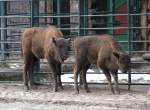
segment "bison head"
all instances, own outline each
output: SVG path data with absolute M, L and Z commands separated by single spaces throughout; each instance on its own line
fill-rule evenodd
M 52 38 L 53 48 L 54 46 L 53 50 L 54 48 L 53 52 L 54 50 L 54 56 L 55 60 L 61 62 L 61 63 L 65 61 L 63 60 L 66 60 L 69 54 L 70 40 L 70 38 L 67 39 L 63 38 Z
M 130 58 L 128 54 L 124 53 L 113 52 L 114 56 L 118 59 L 118 63 L 119 69 L 120 69 L 122 73 L 127 73 L 125 72 L 129 71 L 130 67 Z

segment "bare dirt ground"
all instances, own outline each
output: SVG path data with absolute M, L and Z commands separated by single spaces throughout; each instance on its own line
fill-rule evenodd
M 36 89 L 29 91 L 25 91 L 22 84 L 16 83 L 18 84 L 0 84 L 0 110 L 150 110 L 150 95 L 147 91 L 149 86 L 137 86 L 131 87 L 132 91 L 127 91 L 127 87 L 125 85 L 123 86 L 120 85 L 121 89 L 121 93 L 122 94 L 118 95 L 111 94 L 107 87 L 109 87 L 106 85 L 90 85 L 90 87 L 91 93 L 87 93 L 82 89 L 80 89 L 80 94 L 76 95 L 74 94 L 74 90 L 72 85 L 64 85 L 64 90 L 54 93 L 51 86 L 41 85 L 36 88 Z
M 149 91 L 150 85 L 131 86 L 131 91 L 127 91 L 127 86 L 123 85 L 120 85 L 121 90 L 121 94 L 119 95 L 112 94 L 109 90 L 107 85 L 89 85 L 91 92 L 92 93 L 85 93 L 84 88 L 80 89 L 80 94 L 76 95 L 74 93 L 74 89 L 72 85 L 64 85 L 64 89 L 59 91 L 55 93 L 52 90 L 52 86 L 41 85 L 39 86 L 35 89 L 30 91 L 24 91 L 23 86 L 22 82 L 18 83 L 0 84 L 0 110 L 150 110 L 150 89 Z M 149 65 L 147 66 L 142 67 L 138 65 L 135 65 L 135 67 L 133 71 L 137 71 L 139 72 L 144 71 L 149 72 L 150 70 Z M 149 83 L 149 77 L 143 75 L 142 73 L 141 75 L 138 79 L 137 77 L 134 82 L 138 83 L 139 82 L 145 82 L 145 78 L 147 78 Z M 94 77 L 94 78 L 90 76 L 91 79 L 87 78 L 91 82 L 95 81 L 95 76 Z M 68 78 L 72 81 L 73 76 L 67 76 L 67 80 L 68 82 Z M 20 66 L 16 67 L 16 64 L 14 68 L 15 72 L 17 67 L 17 72 L 20 67 Z M 4 71 L 4 74 L 0 75 L 2 76 L 6 73 L 4 68 L 0 69 Z M 65 74 L 62 79 L 66 80 Z M 10 71 L 14 70 L 12 68 L 11 67 Z M 12 73 L 7 72 L 10 74 L 8 75 L 12 75 Z M 99 78 L 99 76 L 96 76 L 97 77 Z M 119 81 L 123 82 L 122 80 Z M 127 82 L 127 80 L 124 81 Z

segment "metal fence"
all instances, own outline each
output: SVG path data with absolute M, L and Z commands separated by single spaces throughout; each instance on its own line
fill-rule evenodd
M 150 47 L 150 12 L 150 1 L 142 0 L 81 0 L 0 0 L 0 63 L 1 67 L 0 71 L 1 75 L 0 81 L 4 82 L 5 76 L 9 77 L 13 74 L 21 74 L 22 70 L 23 62 L 20 53 L 20 37 L 23 30 L 27 28 L 36 26 L 41 27 L 45 27 L 49 25 L 54 25 L 61 29 L 66 37 L 73 37 L 86 35 L 103 34 L 110 34 L 114 36 L 121 44 L 124 49 L 130 54 L 132 60 L 132 64 L 134 68 L 131 69 L 130 73 L 127 74 L 128 80 L 124 83 L 119 84 L 126 84 L 130 86 L 135 84 L 142 85 L 142 84 L 146 85 L 150 84 L 147 82 L 137 83 L 132 80 L 133 74 L 149 74 L 150 70 L 144 68 L 147 67 L 148 69 L 149 62 L 142 60 L 142 55 L 145 53 L 149 53 Z M 22 80 L 15 76 L 5 80 L 9 81 L 13 81 Z M 66 72 L 64 68 L 63 74 L 64 73 L 72 74 L 72 71 Z M 70 65 L 74 62 L 67 62 L 66 64 Z M 50 73 L 48 72 L 42 71 L 39 73 Z M 45 61 L 41 61 L 44 65 Z

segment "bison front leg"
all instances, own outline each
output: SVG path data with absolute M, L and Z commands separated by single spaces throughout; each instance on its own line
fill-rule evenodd
M 56 68 L 57 70 L 55 63 L 52 63 L 48 60 L 50 68 L 52 72 L 52 76 L 53 84 L 53 91 L 56 92 L 58 91 L 57 76 L 57 73 Z
M 113 94 L 114 94 L 114 90 L 111 82 L 111 75 L 107 69 L 103 70 L 103 71 L 108 81 L 108 84 L 110 89 Z
M 83 76 L 82 75 L 84 74 L 80 73 L 80 78 L 79 76 L 80 82 L 79 81 L 80 86 L 79 84 L 80 88 L 81 88 L 83 84 L 83 78 L 82 80 Z
M 58 90 L 57 78 L 57 74 L 55 73 L 53 73 L 53 83 L 54 81 L 53 91 L 55 92 L 59 91 Z
M 118 76 L 117 72 L 113 72 L 112 75 L 114 79 L 115 86 L 115 90 L 117 94 L 120 94 L 120 90 L 118 84 Z
M 63 88 L 61 80 L 61 63 L 57 63 L 57 67 L 56 65 L 57 69 L 56 68 L 57 72 L 57 79 L 58 85 L 62 90 Z
M 53 91 L 56 92 L 58 91 L 58 86 L 57 79 L 57 75 L 56 68 L 52 67 L 51 71 L 52 69 L 52 73 L 53 85 Z

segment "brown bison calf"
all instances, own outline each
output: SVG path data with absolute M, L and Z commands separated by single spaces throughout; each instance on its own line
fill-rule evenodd
M 91 64 L 94 64 L 101 68 L 107 79 L 109 83 L 110 88 L 113 94 L 114 92 L 111 82 L 111 75 L 112 75 L 114 79 L 115 87 L 117 93 L 121 93 L 120 92 L 118 85 L 118 77 L 117 73 L 119 68 L 123 73 L 127 72 L 129 68 L 130 60 L 129 55 L 125 54 L 117 42 L 109 35 L 101 35 L 97 36 L 90 36 L 79 38 L 78 38 L 73 42 L 75 54 L 76 61 L 74 69 L 74 76 L 75 92 L 78 93 L 79 93 L 78 84 L 78 75 L 80 74 L 86 92 L 89 92 L 88 86 L 86 80 L 86 73 Z
M 67 39 L 64 39 L 63 36 L 62 32 L 60 30 L 53 26 L 49 26 L 48 28 L 38 28 L 36 27 L 27 29 L 23 32 L 21 40 L 22 50 L 22 52 L 24 60 L 24 71 L 23 76 L 24 84 L 27 89 L 27 90 L 32 88 L 30 87 L 33 85 L 32 76 L 31 74 L 33 70 L 33 67 L 38 60 L 38 59 L 42 58 L 46 58 L 49 64 L 50 68 L 51 69 L 54 82 L 54 91 L 57 91 L 58 85 L 62 88 L 61 77 L 61 64 L 67 57 L 68 53 L 69 41 L 71 40 Z

